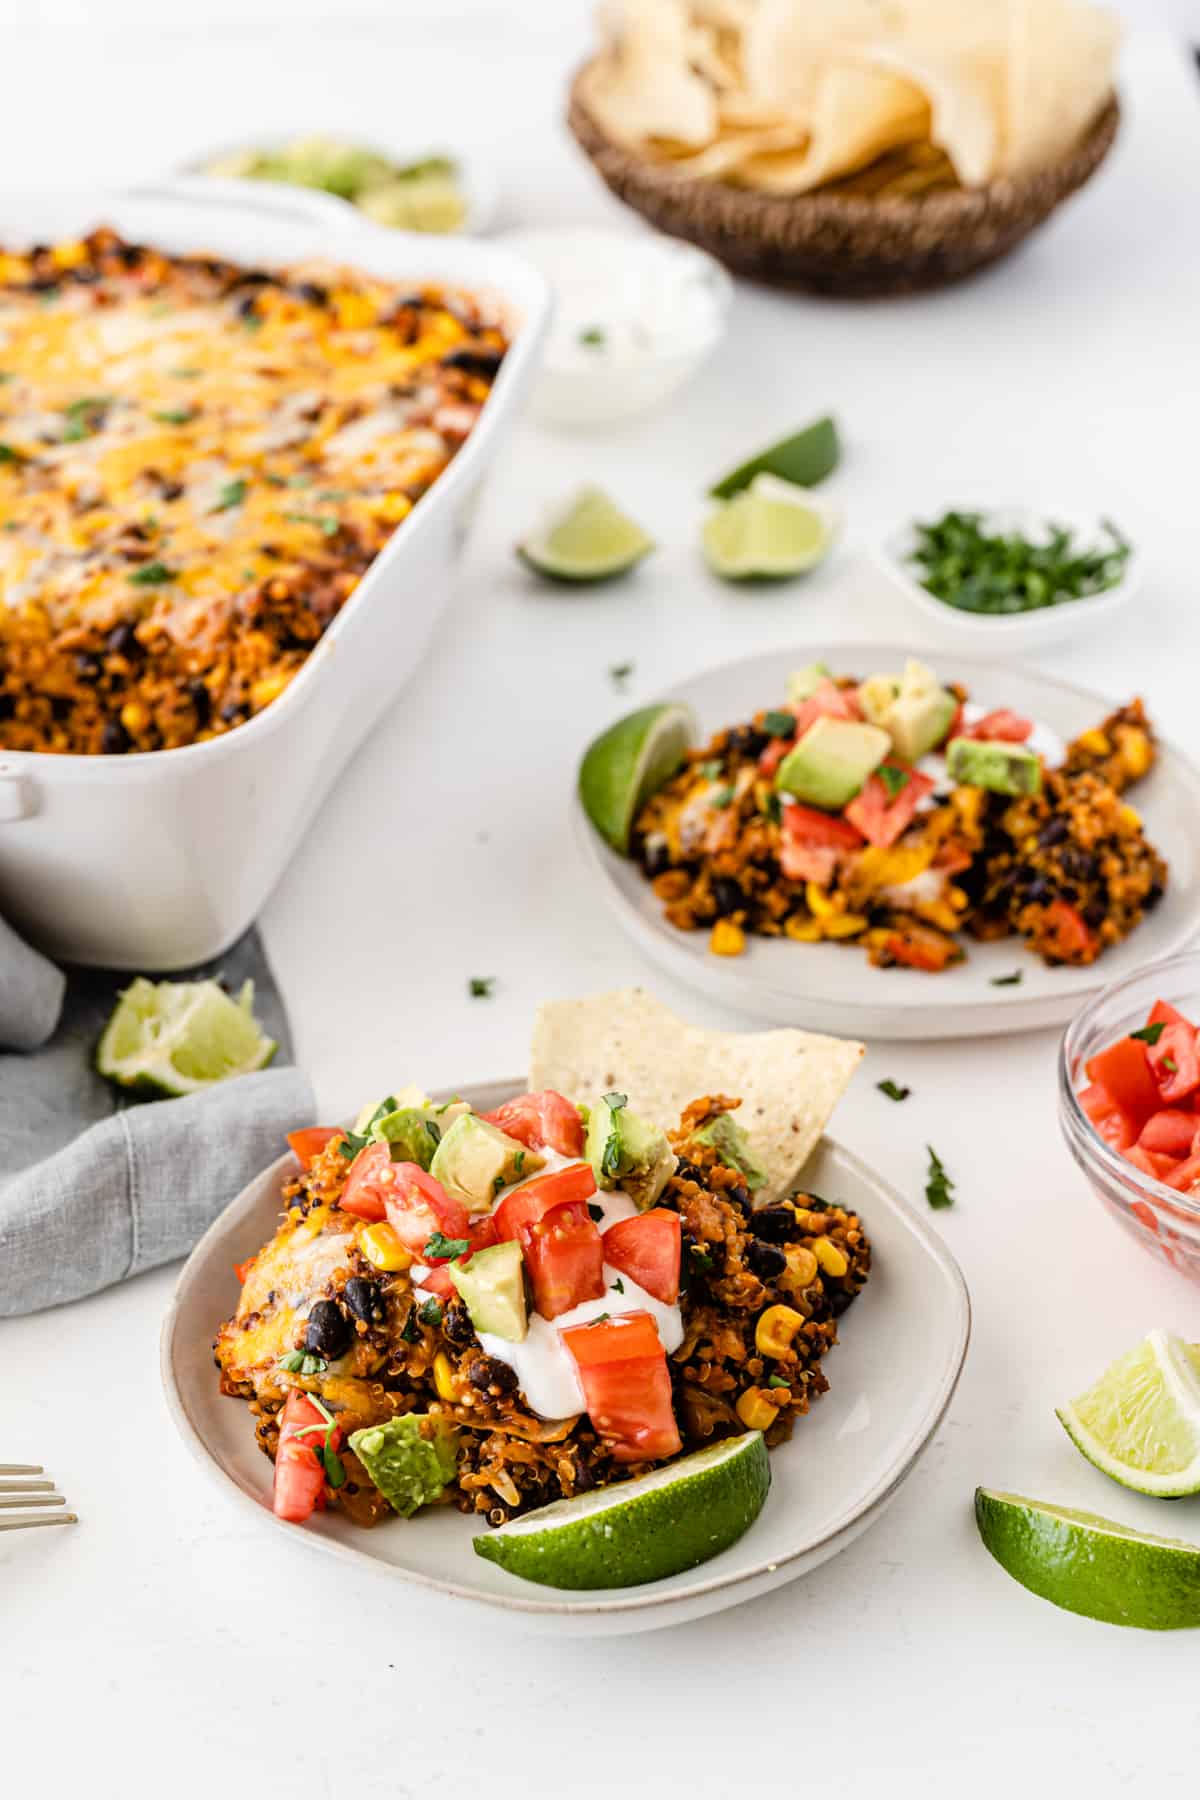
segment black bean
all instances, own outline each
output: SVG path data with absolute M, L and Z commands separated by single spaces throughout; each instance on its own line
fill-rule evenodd
M 753 1212 L 750 1219 L 749 1229 L 756 1238 L 775 1244 L 786 1243 L 798 1234 L 798 1225 L 794 1211 L 787 1206 L 768 1206 Z
M 331 1360 L 339 1357 L 349 1346 L 352 1336 L 352 1328 L 345 1314 L 333 1301 L 321 1300 L 314 1304 L 308 1316 L 303 1348 L 308 1352 Z
M 679 1179 L 692 1181 L 702 1186 L 704 1185 L 704 1175 L 702 1170 L 685 1158 L 679 1158 L 675 1174 Z
M 726 1191 L 725 1195 L 726 1199 L 735 1204 L 748 1216 L 752 1213 L 752 1199 L 749 1191 L 743 1184 L 738 1184 Z
M 356 1318 L 367 1324 L 383 1323 L 386 1315 L 381 1292 L 377 1284 L 362 1277 L 351 1277 L 346 1283 L 341 1296 L 350 1313 Z
M 205 683 L 198 679 L 189 683 L 188 694 L 195 711 L 198 728 L 203 729 L 210 721 L 212 710 L 211 696 Z
M 118 720 L 112 719 L 105 723 L 101 739 L 101 753 L 106 754 L 121 754 L 129 748 L 131 741 L 128 734 Z
M 462 346 L 446 353 L 441 359 L 443 368 L 452 368 L 486 377 L 494 376 L 501 366 L 504 352 L 477 346 Z
M 651 846 L 647 845 L 643 847 L 641 859 L 647 877 L 653 878 L 666 871 L 670 866 L 670 854 L 668 846 L 660 842 Z
M 465 1305 L 461 1301 L 457 1300 L 449 1303 L 446 1308 L 442 1324 L 443 1335 L 453 1344 L 463 1347 L 475 1341 L 475 1331 Z
M 1102 925 L 1107 915 L 1107 909 L 1105 903 L 1099 899 L 1090 903 L 1083 909 L 1082 914 L 1085 923 L 1090 927 L 1095 929 Z
M 166 502 L 170 502 L 180 497 L 184 491 L 184 483 L 159 477 L 157 485 L 161 499 Z
M 728 740 L 730 748 L 749 757 L 757 757 L 764 751 L 769 741 L 767 734 L 753 725 L 744 725 L 731 729 Z
M 468 1378 L 475 1389 L 485 1392 L 494 1387 L 504 1394 L 514 1391 L 517 1386 L 517 1376 L 513 1369 L 498 1359 L 486 1356 L 479 1356 L 471 1361 L 467 1369 Z
M 1150 910 L 1159 904 L 1164 895 L 1165 889 L 1162 882 L 1155 880 L 1151 885 L 1147 893 L 1144 904 L 1146 909 Z
M 244 319 L 257 316 L 257 289 L 241 298 L 237 303 L 235 309 L 238 316 Z
M 752 1238 L 746 1250 L 746 1261 L 752 1272 L 762 1280 L 767 1281 L 782 1273 L 787 1266 L 786 1256 L 782 1250 L 757 1238 Z
M 299 284 L 296 291 L 300 297 L 317 306 L 325 306 L 328 301 L 328 290 L 318 283 L 306 281 Z
M 743 908 L 745 904 L 745 896 L 738 882 L 730 877 L 718 876 L 712 880 L 712 895 L 720 915 L 727 915 Z
M 71 697 L 55 695 L 50 698 L 50 706 L 52 718 L 57 722 L 64 722 L 70 715 L 74 703 Z
M 97 680 L 103 670 L 98 658 L 92 654 L 80 652 L 76 654 L 74 661 L 76 673 L 84 680 L 90 682 Z
M 1024 898 L 1027 902 L 1034 903 L 1048 902 L 1053 896 L 1050 884 L 1044 877 L 1037 875 L 1028 882 L 1024 890 Z
M 143 655 L 143 648 L 137 636 L 134 625 L 127 620 L 111 629 L 106 638 L 106 649 L 111 654 L 120 656 L 128 660 L 139 658 Z
M 0 689 L 0 720 L 11 719 L 15 712 L 15 696 Z
M 244 704 L 236 702 L 228 702 L 221 709 L 220 716 L 222 721 L 229 724 L 241 722 L 248 714 L 248 709 Z
M 1043 847 L 1050 847 L 1062 842 L 1068 835 L 1069 828 L 1066 820 L 1060 816 L 1053 816 L 1038 832 L 1038 844 Z
M 828 1291 L 828 1299 L 830 1311 L 834 1318 L 840 1318 L 850 1305 L 855 1296 L 843 1289 L 835 1288 Z

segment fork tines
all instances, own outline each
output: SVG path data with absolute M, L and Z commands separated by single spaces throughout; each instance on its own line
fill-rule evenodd
M 55 1491 L 55 1485 L 40 1465 L 0 1464 L 0 1510 L 16 1512 L 19 1516 L 0 1518 L 0 1531 L 68 1524 L 78 1522 L 77 1515 L 72 1512 L 49 1510 L 65 1506 L 65 1498 Z

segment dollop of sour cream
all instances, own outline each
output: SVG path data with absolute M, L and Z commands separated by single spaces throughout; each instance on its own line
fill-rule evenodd
M 585 1410 L 585 1398 L 575 1365 L 559 1334 L 565 1328 L 588 1323 L 600 1317 L 640 1311 L 650 1313 L 667 1355 L 679 1348 L 685 1334 L 679 1304 L 668 1305 L 651 1296 L 632 1279 L 604 1263 L 604 1294 L 587 1300 L 552 1321 L 530 1311 L 528 1334 L 519 1343 L 485 1332 L 476 1332 L 484 1353 L 509 1366 L 517 1376 L 520 1391 L 531 1411 L 547 1421 L 563 1419 Z M 630 1196 L 620 1188 L 596 1192 L 589 1204 L 602 1210 L 597 1225 L 602 1235 L 616 1221 L 635 1216 L 638 1210 Z M 565 1157 L 547 1149 L 539 1152 L 545 1164 L 526 1179 L 531 1181 L 581 1159 Z M 418 1304 L 432 1297 L 418 1282 L 428 1269 L 418 1264 L 413 1266 L 414 1296 Z M 524 1183 L 518 1181 L 497 1194 L 495 1206 Z

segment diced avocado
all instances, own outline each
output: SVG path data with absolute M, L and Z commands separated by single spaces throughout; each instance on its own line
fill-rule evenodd
M 740 1171 L 748 1188 L 753 1192 L 762 1187 L 767 1179 L 766 1173 L 754 1159 L 747 1134 L 730 1113 L 721 1113 L 707 1121 L 695 1134 L 696 1141 L 712 1145 L 726 1164 Z
M 370 1132 L 371 1139 L 389 1142 L 393 1160 L 417 1163 L 423 1169 L 429 1169 L 442 1134 L 442 1129 L 434 1109 L 411 1107 L 398 1109 L 374 1120 Z
M 378 1102 L 368 1103 L 361 1109 L 354 1122 L 353 1131 L 360 1136 L 368 1132 L 374 1121 L 388 1112 L 408 1108 L 426 1108 L 432 1106 L 428 1096 L 421 1088 L 410 1085 L 389 1094 Z
M 1003 795 L 1014 796 L 1032 795 L 1040 792 L 1042 775 L 1040 759 L 1024 745 L 1007 742 L 953 738 L 947 748 L 947 768 L 949 777 L 953 782 L 981 788 Z
M 943 740 L 955 716 L 958 705 L 957 699 L 939 684 L 933 669 L 911 657 L 906 663 L 898 694 L 890 714 L 884 723 L 891 735 L 897 756 L 913 764 Z
M 816 661 L 792 673 L 787 680 L 787 697 L 790 704 L 797 705 L 812 697 L 823 680 L 831 679 L 831 670 L 824 662 Z
M 895 674 L 880 673 L 871 676 L 858 686 L 857 697 L 864 716 L 868 722 L 887 730 L 889 717 L 900 692 L 901 678 Z
M 779 767 L 776 777 L 776 789 L 790 794 L 804 803 L 829 810 L 838 810 L 859 793 L 871 772 L 892 752 L 892 741 L 887 732 L 873 725 L 823 716 L 816 718 Z
M 406 1517 L 439 1498 L 456 1473 L 458 1440 L 457 1429 L 442 1419 L 410 1412 L 352 1433 L 348 1443 L 365 1468 L 371 1480 L 398 1513 Z
M 430 1164 L 430 1171 L 450 1196 L 459 1200 L 469 1212 L 490 1211 L 499 1189 L 534 1173 L 544 1165 L 544 1159 L 493 1125 L 473 1114 L 467 1113 L 457 1118 L 441 1138 Z
M 591 1165 L 599 1187 L 609 1190 L 619 1185 L 643 1212 L 654 1205 L 676 1168 L 677 1160 L 663 1131 L 629 1111 L 623 1094 L 608 1094 L 591 1107 L 584 1154 Z
M 521 1342 L 527 1336 L 528 1320 L 523 1275 L 523 1258 L 519 1243 L 508 1241 L 474 1252 L 468 1263 L 449 1263 L 450 1278 L 465 1303 L 476 1332 L 486 1332 L 513 1342 Z

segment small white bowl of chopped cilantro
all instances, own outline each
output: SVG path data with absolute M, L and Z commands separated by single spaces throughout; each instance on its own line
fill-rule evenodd
M 1081 633 L 1129 602 L 1140 574 L 1139 559 L 1125 534 L 1112 519 L 1022 508 L 960 508 L 918 518 L 885 539 L 877 558 L 886 574 L 944 641 L 961 646 L 970 641 L 1008 651 L 1032 649 Z

